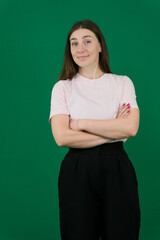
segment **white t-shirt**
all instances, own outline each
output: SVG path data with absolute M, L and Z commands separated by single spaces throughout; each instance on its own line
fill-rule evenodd
M 51 95 L 50 114 L 49 119 L 49 123 L 53 115 L 60 114 L 65 114 L 69 115 L 70 119 L 94 119 L 99 120 L 112 119 L 116 118 L 119 107 L 121 107 L 125 102 L 126 104 L 130 103 L 131 108 L 139 108 L 137 104 L 135 90 L 132 80 L 128 77 L 123 75 L 118 75 L 111 73 L 104 73 L 100 78 L 96 79 L 91 79 L 84 77 L 78 73 L 70 80 L 58 80 L 53 87 Z M 119 141 L 119 139 L 111 141 L 113 142 Z M 128 139 L 120 139 L 124 142 Z

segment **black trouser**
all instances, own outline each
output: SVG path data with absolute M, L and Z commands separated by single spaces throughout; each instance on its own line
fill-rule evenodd
M 105 144 L 90 148 L 70 148 L 63 160 L 61 164 L 58 181 L 59 197 L 60 230 L 62 240 L 99 240 L 101 236 L 101 240 L 137 240 L 138 238 L 140 226 L 140 210 L 138 192 L 138 183 L 134 167 L 123 147 L 123 142 L 116 142 Z

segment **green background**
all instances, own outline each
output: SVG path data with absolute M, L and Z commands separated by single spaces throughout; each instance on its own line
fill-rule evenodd
M 159 124 L 160 120 L 159 105 L 160 71 L 159 65 L 160 35 L 159 29 L 160 1 L 156 0 L 142 0 L 88 1 L 73 1 L 29 0 L 0 0 L 0 107 L 0 189 L 0 240 L 60 240 L 58 198 L 58 175 L 61 162 L 69 148 L 57 146 L 53 138 L 50 125 L 48 121 L 50 108 L 51 90 L 61 72 L 66 41 L 69 30 L 76 21 L 87 19 L 95 21 L 104 34 L 109 52 L 111 71 L 116 74 L 126 75 L 130 77 L 135 85 L 137 100 L 140 110 L 140 126 L 138 134 L 134 138 L 130 138 L 125 144 L 125 148 L 135 168 L 139 184 L 139 193 L 141 209 L 141 219 L 140 240 L 160 240 L 160 224 L 159 220 L 160 212 L 160 200 L 159 171 L 160 167 L 159 148 Z

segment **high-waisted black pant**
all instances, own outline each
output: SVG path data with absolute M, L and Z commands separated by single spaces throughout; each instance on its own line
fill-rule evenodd
M 69 148 L 69 150 L 62 161 L 60 169 L 58 182 L 59 204 L 60 230 L 62 240 L 99 240 L 101 236 L 101 240 L 138 240 L 140 225 L 140 210 L 138 192 L 138 183 L 134 167 L 123 147 L 123 142 L 114 142 L 112 143 L 104 144 L 90 148 Z

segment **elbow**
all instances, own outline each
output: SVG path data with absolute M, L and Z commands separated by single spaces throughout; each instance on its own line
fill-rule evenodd
M 59 147 L 62 147 L 63 146 L 61 142 L 56 142 Z
M 63 135 L 61 135 L 57 140 L 56 142 L 59 147 L 67 147 L 67 144 L 65 140 L 65 136 Z
M 59 147 L 62 147 L 63 145 L 62 138 L 56 137 L 54 137 L 54 139 L 56 143 Z
M 137 134 L 139 127 L 139 117 L 134 117 L 133 119 L 129 119 L 128 122 L 127 126 L 128 132 L 128 133 L 130 136 L 131 137 L 137 136 L 135 135 Z
M 139 121 L 130 121 L 129 119 L 127 126 L 125 127 L 127 127 L 126 131 L 127 131 L 129 136 L 127 137 L 132 137 L 136 136 L 136 135 L 138 131 L 139 125 Z
M 64 145 L 63 140 L 62 142 L 62 138 L 61 138 L 56 141 L 56 142 L 59 147 L 63 147 Z
M 137 132 L 138 131 L 133 131 L 130 133 L 130 137 L 132 137 L 136 136 Z
M 137 132 L 138 132 L 138 128 L 134 128 L 132 129 L 131 129 L 130 133 L 130 137 L 132 137 L 136 136 Z
M 59 147 L 63 147 L 65 145 L 64 141 L 65 137 L 64 139 L 64 134 L 60 133 L 54 133 L 53 136 L 56 143 Z
M 61 134 L 57 136 L 56 142 L 59 147 L 68 147 L 68 140 L 69 142 L 68 133 L 68 129 L 67 131 L 63 131 L 63 133 L 61 133 Z

